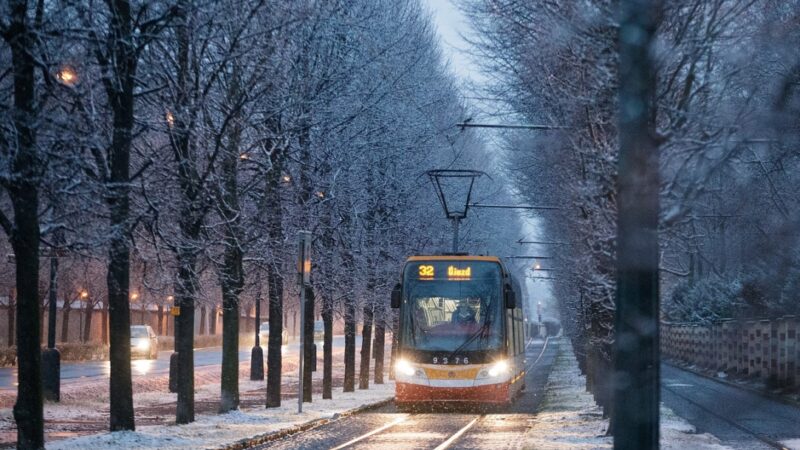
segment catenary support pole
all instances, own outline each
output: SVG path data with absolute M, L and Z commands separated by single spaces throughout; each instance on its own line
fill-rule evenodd
M 459 244 L 459 227 L 460 219 L 456 218 L 452 218 L 453 224 L 453 237 L 452 250 L 453 254 L 458 252 Z

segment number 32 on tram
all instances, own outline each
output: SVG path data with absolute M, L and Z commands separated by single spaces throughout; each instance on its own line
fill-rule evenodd
M 462 403 L 508 405 L 525 386 L 525 330 L 519 285 L 496 256 L 412 256 L 406 261 L 402 275 L 402 282 L 396 285 L 392 293 L 391 303 L 393 308 L 399 308 L 400 323 L 395 366 L 396 393 L 395 400 L 398 406 L 405 409 L 421 403 Z

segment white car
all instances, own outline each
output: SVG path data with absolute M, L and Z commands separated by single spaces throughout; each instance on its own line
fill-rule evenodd
M 142 356 L 152 360 L 158 358 L 158 339 L 156 334 L 150 325 L 135 325 L 130 327 L 131 335 L 131 356 Z
M 265 348 L 268 344 L 269 336 L 269 322 L 265 322 L 261 324 L 259 330 L 259 335 L 260 345 Z M 287 345 L 289 340 L 288 335 L 288 331 L 284 329 L 282 332 L 282 345 Z

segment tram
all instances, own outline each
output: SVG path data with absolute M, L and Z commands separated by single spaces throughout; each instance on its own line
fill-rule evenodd
M 402 409 L 409 409 L 420 404 L 445 403 L 463 403 L 508 406 L 525 386 L 525 349 L 526 335 L 519 283 L 515 280 L 499 258 L 493 256 L 439 255 L 409 257 L 404 265 L 401 282 L 392 291 L 391 306 L 399 309 L 400 323 L 394 368 L 396 385 L 395 403 Z

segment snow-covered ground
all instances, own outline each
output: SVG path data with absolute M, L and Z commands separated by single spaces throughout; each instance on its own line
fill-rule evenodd
M 527 447 L 542 450 L 583 449 L 598 449 L 613 448 L 613 439 L 605 434 L 609 422 L 602 417 L 602 411 L 595 404 L 591 395 L 585 391 L 585 378 L 581 375 L 570 342 L 565 339 L 559 347 L 559 352 L 549 377 L 543 408 L 527 434 Z M 699 449 L 718 450 L 730 448 L 720 444 L 719 440 L 708 434 L 696 434 L 694 427 L 668 409 L 662 406 L 661 411 L 661 449 Z
M 266 381 L 249 381 L 250 362 L 240 362 L 240 404 L 243 412 L 220 416 L 217 413 L 220 395 L 220 365 L 198 366 L 195 371 L 195 409 L 198 422 L 207 425 L 174 426 L 177 395 L 168 391 L 168 373 L 158 373 L 135 376 L 133 380 L 137 433 L 131 433 L 124 439 L 141 441 L 136 448 L 197 448 L 191 440 L 199 434 L 193 428 L 206 428 L 220 438 L 232 441 L 245 436 L 247 428 L 230 427 L 232 433 L 225 433 L 216 428 L 226 420 L 239 421 L 258 430 L 254 435 L 324 416 L 325 410 L 340 411 L 379 399 L 391 398 L 394 393 L 394 385 L 375 386 L 371 384 L 368 392 L 359 391 L 354 394 L 342 392 L 343 360 L 343 349 L 335 348 L 333 370 L 334 383 L 333 402 L 320 400 L 322 370 L 313 373 L 314 399 L 307 415 L 293 417 L 289 412 L 296 410 L 297 373 L 297 355 L 285 355 L 283 362 L 283 382 L 282 389 L 284 409 L 264 409 Z M 108 380 L 96 377 L 62 384 L 61 403 L 46 402 L 44 406 L 46 448 L 86 448 L 92 444 L 72 444 L 61 441 L 75 442 L 80 437 L 90 440 L 99 439 L 97 448 L 106 448 L 112 443 L 111 439 L 122 439 L 125 434 L 108 434 Z M 0 435 L 0 447 L 12 446 L 16 439 L 16 425 L 13 419 L 12 408 L 14 397 L 0 397 Z M 168 429 L 165 436 L 173 436 L 175 442 L 188 442 L 182 447 L 176 444 L 172 447 L 160 441 L 158 435 Z M 230 419 L 237 414 L 246 414 L 238 419 Z M 127 440 L 121 448 L 132 447 Z M 264 421 L 261 415 L 270 417 L 270 421 Z M 385 354 L 390 354 L 388 345 Z
M 357 390 L 351 393 L 334 392 L 334 400 L 322 400 L 320 395 L 315 395 L 312 403 L 304 403 L 302 415 L 297 413 L 297 399 L 284 400 L 281 407 L 268 409 L 262 406 L 245 408 L 225 414 L 202 414 L 197 416 L 195 422 L 187 425 L 167 425 L 137 426 L 136 432 L 108 432 L 57 441 L 46 445 L 49 450 L 73 450 L 91 448 L 160 449 L 194 449 L 222 447 L 240 440 L 297 426 L 319 419 L 329 418 L 355 408 L 387 400 L 394 396 L 394 382 L 388 382 L 382 385 L 370 385 L 369 390 Z M 209 384 L 199 389 L 197 395 L 199 399 L 218 394 L 220 384 Z M 242 392 L 258 390 L 263 387 L 263 382 L 243 381 L 240 387 Z

